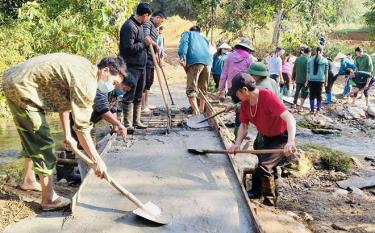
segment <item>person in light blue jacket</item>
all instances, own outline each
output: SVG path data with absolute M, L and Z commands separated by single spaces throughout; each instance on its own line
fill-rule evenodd
M 307 66 L 307 81 L 309 86 L 310 96 L 310 113 L 314 113 L 315 108 L 314 105 L 315 99 L 317 99 L 317 113 L 319 113 L 321 108 L 322 100 L 322 95 L 323 83 L 327 87 L 329 66 L 328 61 L 324 56 L 323 58 L 323 52 L 321 47 L 317 47 L 315 55 L 308 61 Z
M 345 78 L 345 86 L 343 91 L 341 95 L 344 96 L 348 95 L 351 91 L 350 79 L 345 75 L 346 70 L 349 68 L 353 70 L 356 70 L 356 67 L 351 55 L 350 53 L 345 56 L 339 57 L 340 60 L 341 58 L 340 65 L 340 66 L 338 74 L 336 76 L 337 79 L 337 76 L 344 76 Z
M 209 48 L 209 44 L 208 40 L 204 36 L 200 34 L 200 30 L 199 26 L 193 26 L 189 32 L 184 32 L 182 35 L 180 40 L 178 54 L 180 58 L 180 63 L 184 68 L 187 74 L 187 84 L 186 93 L 192 108 L 193 115 L 198 115 L 204 112 L 205 103 L 203 98 L 200 98 L 199 109 L 198 107 L 197 98 L 199 94 L 199 89 L 204 95 L 207 91 L 208 87 L 208 82 L 210 74 L 210 67 L 212 63 L 212 58 L 210 54 Z
M 231 49 L 231 47 L 226 43 L 224 43 L 218 47 L 217 51 L 214 55 L 213 58 L 213 62 L 211 70 L 212 74 L 215 84 L 215 88 L 218 89 L 220 80 L 220 77 L 223 69 L 224 63 L 227 57 L 228 53 Z

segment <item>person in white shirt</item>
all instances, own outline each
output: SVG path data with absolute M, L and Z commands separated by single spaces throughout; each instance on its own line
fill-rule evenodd
M 274 54 L 271 58 L 268 63 L 268 67 L 270 75 L 270 78 L 274 79 L 278 84 L 283 84 L 282 73 L 282 62 L 281 55 L 285 52 L 283 48 L 279 46 L 277 46 Z

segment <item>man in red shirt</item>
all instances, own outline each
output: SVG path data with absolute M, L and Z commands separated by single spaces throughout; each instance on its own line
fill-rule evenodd
M 275 149 L 284 148 L 284 153 L 278 154 L 263 154 L 258 156 L 259 160 L 258 166 L 255 171 L 255 176 L 260 176 L 261 180 L 261 185 L 260 192 L 256 197 L 264 196 L 263 204 L 272 206 L 276 205 L 277 198 L 276 194 L 277 190 L 275 183 L 274 176 L 276 172 L 276 167 L 283 158 L 285 154 L 291 154 L 296 150 L 295 143 L 296 124 L 293 116 L 275 94 L 271 91 L 267 89 L 258 90 L 256 86 L 256 81 L 248 74 L 243 73 L 236 76 L 232 81 L 232 88 L 234 94 L 241 100 L 240 119 L 241 123 L 236 143 L 229 148 L 229 153 L 233 153 L 240 148 L 242 142 L 247 135 L 249 123 L 252 123 L 257 127 L 258 133 L 262 135 L 262 143 L 257 140 L 254 143 L 254 148 L 259 149 Z

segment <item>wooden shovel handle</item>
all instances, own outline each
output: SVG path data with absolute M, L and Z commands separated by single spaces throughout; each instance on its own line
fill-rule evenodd
M 199 122 L 200 123 L 207 121 L 225 112 L 225 110 L 226 109 L 222 110 L 210 116 Z
M 169 109 L 169 107 L 165 94 L 164 89 L 162 83 L 161 76 L 160 72 L 158 68 L 159 68 L 156 58 L 156 57 L 153 46 L 150 44 L 149 46 L 155 67 L 155 69 L 159 83 L 159 84 L 161 91 L 163 100 L 167 114 L 168 118 L 168 128 L 171 128 L 171 117 Z
M 282 149 L 266 149 L 264 150 L 240 150 L 233 152 L 236 154 L 246 153 L 255 154 L 268 154 L 281 153 L 285 151 Z M 225 154 L 229 152 L 225 150 L 224 150 L 202 150 L 206 153 L 223 153 Z
M 134 203 L 137 207 L 142 208 L 144 207 L 143 203 L 131 193 L 119 184 L 107 173 L 106 175 L 108 183 L 110 183 L 114 188 L 120 192 L 127 198 Z M 82 160 L 91 168 L 93 168 L 95 165 L 93 161 L 84 154 L 76 147 L 72 147 L 72 149 L 75 155 L 76 155 Z

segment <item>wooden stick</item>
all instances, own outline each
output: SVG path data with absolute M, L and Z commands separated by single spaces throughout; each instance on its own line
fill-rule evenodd
M 165 82 L 167 89 L 168 92 L 171 100 L 172 105 L 175 105 L 174 101 L 171 94 L 169 86 L 167 80 L 163 67 L 161 65 L 159 66 L 162 72 Z
M 168 117 L 168 129 L 172 128 L 171 127 L 171 117 L 169 107 L 166 98 L 162 83 L 161 76 L 159 68 L 156 57 L 153 46 L 150 44 L 149 46 L 153 60 L 159 83 L 159 84 L 161 91 L 164 103 Z
M 234 154 L 271 154 L 278 153 L 282 153 L 285 151 L 282 149 L 265 149 L 263 150 L 240 150 L 234 151 Z M 230 152 L 226 150 L 197 150 L 196 149 L 197 153 L 206 154 L 227 154 Z
M 225 130 L 228 138 L 232 141 L 234 141 L 234 136 L 229 130 L 226 126 L 225 124 L 220 117 L 216 117 L 216 118 Z M 210 110 L 213 114 L 217 114 L 217 113 L 213 108 L 206 96 L 205 96 L 201 90 L 199 90 L 200 94 L 204 99 L 206 103 L 206 104 Z

